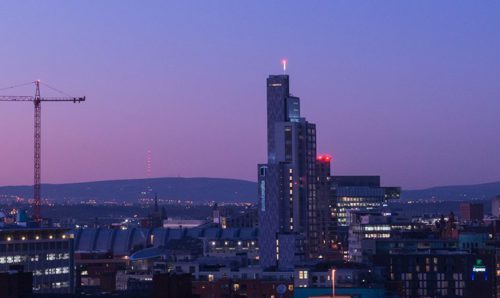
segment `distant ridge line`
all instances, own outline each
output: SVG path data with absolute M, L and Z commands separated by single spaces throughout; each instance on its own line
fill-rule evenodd
M 198 177 L 158 177 L 154 178 L 123 179 L 62 183 L 58 184 L 52 183 L 42 184 L 42 198 L 61 202 L 72 199 L 76 201 L 94 199 L 98 202 L 112 200 L 135 203 L 141 192 L 150 187 L 159 194 L 160 199 L 191 200 L 198 203 L 214 201 L 219 202 L 257 202 L 257 183 L 252 181 L 230 178 Z M 432 200 L 453 201 L 476 200 L 488 200 L 500 194 L 500 181 L 477 184 L 444 186 L 437 186 L 429 188 L 412 190 L 402 190 L 401 201 L 416 200 Z M 32 198 L 32 185 L 21 185 L 19 186 L 0 186 L 0 196 L 20 196 L 26 198 Z
M 221 202 L 251 202 L 256 201 L 257 193 L 256 183 L 244 180 L 225 178 L 217 178 L 195 177 L 191 178 L 181 177 L 159 177 L 161 178 L 138 179 L 108 180 L 71 183 L 53 184 L 42 184 L 42 197 L 45 199 L 50 199 L 58 202 L 69 201 L 78 201 L 92 199 L 98 202 L 102 202 L 106 200 L 113 200 L 132 203 L 137 202 L 139 197 L 142 192 L 150 188 L 154 192 L 158 193 L 160 199 L 175 200 L 188 200 L 199 203 L 212 201 Z M 31 186 L 26 185 L 24 186 L 6 186 L 0 187 L 0 195 L 7 196 L 20 196 L 26 198 L 32 198 Z

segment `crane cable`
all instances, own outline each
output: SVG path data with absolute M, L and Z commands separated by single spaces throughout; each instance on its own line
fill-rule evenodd
M 47 84 L 43 82 L 39 82 L 43 85 L 54 91 L 69 97 L 75 97 L 59 89 Z M 28 83 L 24 83 L 0 88 L 0 91 L 21 87 L 33 84 L 35 82 L 26 82 Z
M 71 95 L 54 87 L 51 86 L 43 82 L 40 82 L 40 84 L 45 85 L 43 86 L 47 87 L 52 90 L 69 97 L 75 97 Z
M 27 83 L 26 83 L 10 86 L 2 88 L 0 88 L 0 91 L 4 90 L 11 89 L 19 87 L 26 86 L 32 84 L 33 84 L 33 82 L 29 82 Z

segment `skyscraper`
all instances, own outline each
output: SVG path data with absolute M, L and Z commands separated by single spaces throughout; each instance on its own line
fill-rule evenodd
M 295 262 L 309 255 L 318 237 L 318 230 L 316 192 L 316 129 L 315 124 L 307 122 L 300 114 L 300 99 L 289 93 L 289 75 L 270 75 L 267 80 L 267 121 L 268 163 L 258 165 L 259 197 L 259 240 L 260 262 L 264 268 L 273 267 L 281 269 L 291 269 Z
M 318 236 L 316 240 L 317 244 L 310 250 L 311 255 L 327 259 L 336 258 L 331 255 L 337 252 L 332 249 L 336 243 L 337 223 L 335 193 L 332 189 L 332 184 L 333 180 L 331 176 L 331 156 L 327 155 L 318 155 L 316 162 L 316 171 L 317 179 L 316 190 L 318 230 Z

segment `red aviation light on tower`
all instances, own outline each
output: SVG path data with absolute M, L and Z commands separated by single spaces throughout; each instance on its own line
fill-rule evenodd
M 332 160 L 332 156 L 328 154 L 321 154 L 323 155 L 318 155 L 317 157 L 317 161 L 324 162 L 331 162 Z

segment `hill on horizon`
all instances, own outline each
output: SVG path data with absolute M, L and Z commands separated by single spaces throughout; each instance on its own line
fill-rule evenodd
M 256 182 L 237 179 L 195 177 L 191 178 L 173 177 L 166 177 L 162 178 L 113 180 L 58 184 L 42 184 L 42 197 L 60 202 L 69 200 L 78 201 L 94 199 L 99 203 L 111 200 L 122 201 L 136 203 L 141 193 L 150 187 L 153 193 L 158 193 L 159 199 L 170 200 L 190 200 L 196 203 L 217 202 L 248 202 L 253 203 L 257 201 L 257 186 Z M 482 200 L 488 200 L 500 194 L 500 182 L 495 182 L 472 185 L 442 186 L 415 190 L 402 190 L 401 201 L 416 200 L 428 200 L 433 199 L 447 201 Z M 0 190 L 0 196 L 19 196 L 31 199 L 33 192 L 32 186 L 2 186 Z
M 157 193 L 160 199 L 169 200 L 191 200 L 197 203 L 214 202 L 256 202 L 257 194 L 256 182 L 235 179 L 213 178 L 196 178 L 166 177 L 164 178 L 113 180 L 88 182 L 57 184 L 42 184 L 42 197 L 60 202 L 69 200 L 76 201 L 95 199 L 98 203 L 110 200 L 123 201 L 134 203 L 138 202 L 141 193 L 151 187 L 153 193 Z M 4 186 L 0 188 L 0 195 L 15 196 L 20 196 L 26 198 L 32 198 L 33 194 L 33 186 Z
M 416 190 L 406 190 L 402 192 L 401 199 L 406 201 L 411 200 L 428 200 L 433 199 L 447 201 L 457 201 L 480 200 L 489 200 L 496 196 L 500 196 L 500 181 L 498 182 L 494 182 L 478 184 L 468 185 L 440 186 Z

